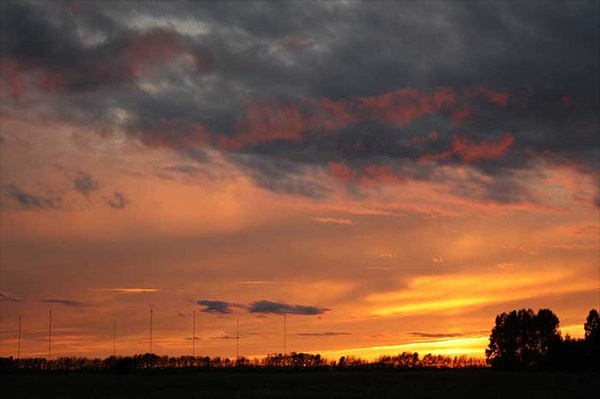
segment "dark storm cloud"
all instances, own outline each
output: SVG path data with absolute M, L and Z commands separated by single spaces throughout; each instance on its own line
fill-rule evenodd
M 130 201 L 123 193 L 119 192 L 114 192 L 112 196 L 106 200 L 106 202 L 111 208 L 121 210 L 119 209 L 124 209 L 130 202 Z
M 3 203 L 3 208 L 9 208 L 14 206 L 18 209 L 29 210 L 55 210 L 60 208 L 60 199 L 58 198 L 33 194 L 25 191 L 13 184 L 12 184 L 2 188 L 2 195 L 5 199 Z M 4 204 L 5 200 L 8 204 Z
M 429 170 L 439 164 L 469 164 L 500 184 L 480 188 L 485 200 L 516 203 L 529 196 L 515 175 L 541 159 L 558 164 L 574 164 L 583 173 L 598 173 L 599 149 L 600 4 L 596 1 L 415 2 L 124 2 L 2 2 L 1 47 L 3 107 L 26 116 L 34 113 L 27 104 L 36 103 L 45 114 L 123 128 L 144 143 L 174 148 L 187 160 L 207 162 L 202 147 L 215 146 L 266 189 L 318 198 L 328 194 L 319 184 L 306 176 L 312 167 L 327 169 L 332 161 L 345 166 L 359 176 L 370 166 L 384 167 L 406 176 L 430 179 Z M 123 122 L 117 115 L 122 110 L 133 117 Z
M 84 195 L 88 195 L 94 191 L 98 190 L 99 186 L 97 181 L 89 174 L 84 172 L 79 172 L 73 180 L 73 184 L 75 189 Z
M 295 194 L 318 199 L 324 197 L 326 193 L 325 189 L 319 182 L 311 179 L 309 173 L 304 173 L 306 166 L 301 163 L 275 157 L 266 159 L 257 155 L 247 155 L 236 155 L 231 157 L 235 162 L 245 169 L 259 186 L 263 187 L 275 192 Z
M 57 304 L 63 305 L 69 307 L 84 307 L 88 306 L 88 305 L 82 302 L 77 301 L 73 300 L 63 299 L 48 298 L 46 299 L 40 299 L 39 301 L 41 302 Z
M 254 302 L 249 305 L 248 310 L 250 313 L 273 314 L 284 314 L 307 315 L 316 315 L 323 314 L 330 309 L 315 306 L 295 305 L 264 300 Z
M 205 300 L 198 300 L 196 303 L 199 305 L 204 306 L 203 312 L 209 313 L 222 314 L 228 314 L 232 313 L 232 309 L 233 304 L 228 302 L 221 301 Z

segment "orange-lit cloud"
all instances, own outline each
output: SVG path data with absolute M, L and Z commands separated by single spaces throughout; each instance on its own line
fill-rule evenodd
M 149 293 L 153 293 L 161 290 L 157 288 L 103 288 L 102 291 L 113 292 L 127 294 Z
M 474 307 L 551 294 L 592 291 L 598 287 L 596 283 L 561 270 L 555 270 L 542 276 L 516 271 L 507 276 L 487 273 L 460 275 L 444 275 L 432 277 L 419 277 L 409 282 L 407 289 L 401 291 L 370 295 L 367 299 L 374 307 L 373 314 L 383 316 L 397 314 L 405 314 L 441 312 L 449 311 L 453 313 L 465 312 Z M 562 283 L 566 280 L 572 281 L 567 287 Z
M 354 224 L 351 219 L 345 218 L 323 217 L 313 217 L 310 219 L 318 223 L 340 224 L 341 225 L 350 225 Z
M 494 159 L 502 157 L 505 153 L 515 142 L 515 137 L 509 134 L 505 134 L 497 141 L 487 139 L 480 143 L 474 143 L 464 137 L 458 136 L 453 137 L 450 150 L 436 154 L 428 154 L 421 157 L 421 161 L 437 160 L 446 159 L 453 155 L 457 156 L 466 162 L 471 162 Z

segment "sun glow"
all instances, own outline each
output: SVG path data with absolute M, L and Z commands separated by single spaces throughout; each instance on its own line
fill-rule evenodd
M 363 358 L 367 360 L 373 360 L 382 355 L 392 355 L 404 352 L 418 352 L 421 356 L 428 354 L 454 356 L 459 356 L 463 355 L 481 358 L 485 357 L 485 349 L 487 346 L 489 337 L 485 336 L 470 337 L 435 340 L 431 341 L 413 342 L 404 344 L 351 348 L 340 349 L 318 352 L 326 358 L 338 358 L 342 356 L 355 356 Z

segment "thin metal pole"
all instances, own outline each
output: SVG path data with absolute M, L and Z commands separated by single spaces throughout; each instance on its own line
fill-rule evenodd
M 49 325 L 48 344 L 48 360 L 52 359 L 51 358 L 51 341 L 52 323 L 52 310 L 49 310 Z
M 2 348 L 2 336 L 1 332 L 2 328 L 2 302 L 0 299 L 0 356 L 1 358 Z
M 113 323 L 113 357 L 116 357 L 116 339 L 117 329 L 116 320 L 114 320 Z
M 18 342 L 17 355 L 17 359 L 20 359 L 21 345 L 21 316 L 19 316 L 18 319 Z
M 287 324 L 286 315 L 284 312 L 284 354 L 283 352 L 285 358 L 287 351 L 287 346 L 286 348 L 287 342 L 286 343 L 287 336 Z
M 237 321 L 237 325 L 236 342 L 236 359 L 239 359 L 239 318 Z
M 195 338 L 196 320 L 196 312 L 197 311 L 193 310 L 193 325 L 192 344 L 192 356 L 195 357 Z
M 151 307 L 150 312 L 150 353 L 152 353 L 152 347 L 153 341 L 152 343 L 153 337 L 153 310 Z

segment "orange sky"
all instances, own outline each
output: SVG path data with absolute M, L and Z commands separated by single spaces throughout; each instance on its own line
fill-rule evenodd
M 119 353 L 141 352 L 148 349 L 149 309 L 154 308 L 154 347 L 158 353 L 183 354 L 191 352 L 192 310 L 197 309 L 197 352 L 212 355 L 233 356 L 236 320 L 240 320 L 242 355 L 261 355 L 282 350 L 282 316 L 248 314 L 240 305 L 230 314 L 206 314 L 193 302 L 201 299 L 220 300 L 242 305 L 264 299 L 283 303 L 321 306 L 330 310 L 318 316 L 291 315 L 288 319 L 288 349 L 298 351 L 317 351 L 333 357 L 347 352 L 368 358 L 400 350 L 482 356 L 495 315 L 516 307 L 549 307 L 559 315 L 564 331 L 579 337 L 586 313 L 598 300 L 598 210 L 589 205 L 586 176 L 569 169 L 540 165 L 544 175 L 523 176 L 539 195 L 540 203 L 503 206 L 470 200 L 452 194 L 445 184 L 409 181 L 366 188 L 360 197 L 348 194 L 339 181 L 325 170 L 314 170 L 314 176 L 333 188 L 326 201 L 269 192 L 253 184 L 242 171 L 214 155 L 213 173 L 223 176 L 216 181 L 202 176 L 189 181 L 156 174 L 157 167 L 178 162 L 171 149 L 149 149 L 116 134 L 109 141 L 85 134 L 81 127 L 58 123 L 41 124 L 3 118 L 2 179 L 20 181 L 24 190 L 39 184 L 57 188 L 70 208 L 50 211 L 10 210 L 3 212 L 1 227 L 2 290 L 20 301 L 2 301 L 2 355 L 15 355 L 17 316 L 23 316 L 22 355 L 45 355 L 48 309 L 54 310 L 54 354 L 59 355 L 109 355 L 112 350 L 112 321 L 117 320 Z M 80 169 L 93 173 L 102 189 L 85 197 L 71 189 L 70 177 Z M 125 187 L 132 204 L 118 211 L 101 203 L 114 187 Z M 451 172 L 457 175 L 478 173 L 461 165 Z M 39 301 L 49 299 L 77 301 L 71 306 Z
M 287 350 L 320 353 L 330 357 L 352 354 L 366 358 L 406 351 L 482 356 L 497 313 L 524 308 L 550 308 L 560 317 L 562 333 L 580 337 L 587 312 L 600 306 L 600 27 L 598 2 L 275 2 L 99 2 L 73 0 L 45 2 L 2 1 L 0 9 L 0 356 L 17 355 L 18 317 L 22 320 L 21 355 L 47 355 L 48 311 L 53 311 L 53 355 L 108 356 L 113 352 L 113 321 L 117 323 L 117 353 L 128 354 L 149 351 L 150 308 L 154 314 L 153 350 L 160 354 L 190 354 L 195 341 L 197 354 L 233 357 L 239 320 L 241 356 L 259 356 L 283 351 L 283 313 L 287 314 Z M 192 312 L 197 311 L 196 337 L 192 337 Z

